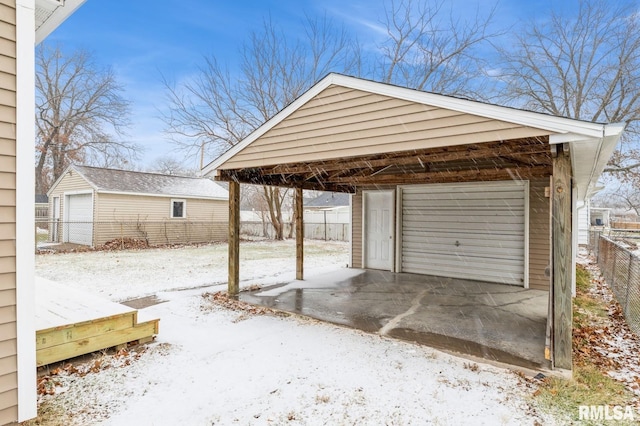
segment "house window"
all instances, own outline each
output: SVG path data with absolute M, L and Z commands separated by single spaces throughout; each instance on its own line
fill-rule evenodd
M 171 203 L 171 218 L 185 218 L 186 216 L 186 201 L 184 200 L 172 200 Z

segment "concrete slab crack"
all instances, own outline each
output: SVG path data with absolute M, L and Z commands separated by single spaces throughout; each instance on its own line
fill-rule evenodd
M 420 306 L 422 299 L 429 291 L 427 290 L 422 290 L 412 301 L 412 303 L 409 309 L 403 313 L 400 314 L 391 319 L 388 323 L 379 330 L 380 335 L 386 335 L 389 331 L 393 329 L 399 324 L 401 320 L 410 315 L 413 315 Z

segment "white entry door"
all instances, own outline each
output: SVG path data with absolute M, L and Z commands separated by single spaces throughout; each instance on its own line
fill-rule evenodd
M 394 241 L 393 237 L 394 225 L 394 191 L 365 191 L 363 194 L 364 216 L 363 230 L 364 242 L 364 267 L 367 268 L 385 270 L 392 270 L 394 259 Z

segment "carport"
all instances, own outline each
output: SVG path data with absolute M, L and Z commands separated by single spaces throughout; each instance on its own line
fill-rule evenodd
M 591 123 L 423 92 L 332 73 L 204 169 L 205 174 L 230 183 L 229 292 L 236 295 L 239 290 L 239 184 L 258 184 L 295 188 L 296 262 L 297 280 L 303 280 L 302 190 L 308 189 L 351 193 L 351 268 L 380 271 L 390 274 L 411 274 L 421 278 L 426 289 L 430 277 L 440 277 L 452 288 L 464 279 L 491 284 L 508 291 L 545 291 L 548 304 L 545 355 L 554 368 L 571 369 L 571 305 L 577 240 L 571 230 L 577 226 L 575 211 L 594 187 L 625 126 Z M 378 285 L 393 299 L 397 287 Z M 457 321 L 441 309 L 439 313 L 445 323 Z M 477 332 L 487 335 L 489 330 L 485 324 Z M 431 304 L 430 313 L 439 311 Z

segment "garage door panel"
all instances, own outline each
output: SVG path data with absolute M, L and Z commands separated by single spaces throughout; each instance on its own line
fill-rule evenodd
M 433 223 L 459 221 L 468 221 L 468 215 L 461 215 L 457 212 L 450 214 L 445 213 L 439 214 L 435 214 L 429 211 L 429 215 L 423 214 L 418 214 L 414 212 L 408 212 L 403 216 L 415 223 Z M 469 212 L 478 217 L 482 217 L 485 222 L 492 220 L 498 222 L 491 225 L 510 224 L 515 224 L 522 225 L 522 215 L 506 214 L 495 214 L 479 215 L 475 212 Z
M 446 255 L 436 252 L 415 251 L 407 250 L 407 259 L 423 260 L 427 263 L 444 263 L 448 262 L 457 267 L 461 265 L 465 265 L 469 263 L 478 263 L 481 268 L 493 269 L 497 265 L 505 266 L 506 265 L 516 265 L 523 261 L 523 257 L 512 253 L 500 258 L 490 257 L 477 252 L 473 253 L 469 253 L 462 251 Z M 458 257 L 454 260 L 459 263 L 452 263 L 452 257 Z
M 475 280 L 483 280 L 478 277 L 482 276 L 485 281 L 499 282 L 496 278 L 496 272 L 494 268 L 488 266 L 486 262 L 476 261 L 467 261 L 464 265 L 464 269 L 452 265 L 446 261 L 441 263 L 436 259 L 431 261 L 422 263 L 419 269 L 422 272 L 412 272 L 415 273 L 423 273 L 429 275 L 433 275 L 432 270 L 439 270 L 438 276 L 452 277 L 450 276 L 463 277 Z M 506 281 L 511 280 L 517 280 L 521 279 L 520 268 L 515 261 L 510 264 L 505 264 L 499 265 L 500 269 L 499 278 Z M 469 277 L 467 269 L 473 269 L 473 276 Z
M 479 247 L 483 248 L 488 247 L 493 247 L 519 249 L 524 249 L 524 241 L 520 241 L 516 240 L 506 241 L 497 235 L 491 235 L 491 238 L 469 238 L 468 235 L 465 239 L 461 240 L 453 236 L 443 234 L 445 235 L 431 237 L 427 242 L 431 244 L 447 246 L 449 248 L 453 247 L 458 240 L 462 245 L 467 246 Z M 422 237 L 418 236 L 405 237 L 402 244 L 406 246 L 413 244 L 425 244 L 426 240 Z
M 459 270 L 452 270 L 450 271 L 444 271 L 435 276 L 443 277 L 447 277 L 457 279 L 465 279 L 481 281 L 492 282 L 496 282 L 493 274 L 491 271 L 487 271 L 484 274 L 483 271 L 478 271 L 473 277 L 469 277 L 467 274 L 463 273 Z M 507 282 L 511 282 L 519 280 L 520 278 L 519 274 L 511 274 L 513 275 L 506 274 L 503 279 Z M 433 275 L 432 269 L 426 269 L 424 270 L 418 270 L 412 273 L 418 274 L 427 275 Z
M 434 254 L 451 252 L 447 256 L 455 255 L 460 256 L 469 256 L 482 257 L 488 260 L 491 260 L 497 256 L 501 256 L 507 259 L 521 259 L 523 258 L 518 249 L 512 249 L 511 253 L 505 254 L 504 248 L 496 247 L 485 248 L 478 246 L 471 246 L 467 245 L 463 248 L 458 247 L 455 252 L 450 251 L 451 246 L 447 245 L 439 245 L 435 244 L 425 245 L 419 243 L 409 244 L 403 244 L 403 249 L 407 253 L 412 252 L 426 254 Z
M 66 196 L 66 208 L 67 222 L 65 232 L 65 241 L 72 243 L 87 245 L 92 245 L 93 240 L 92 236 L 93 230 L 93 205 L 92 194 L 88 193 L 86 194 L 75 194 Z
M 525 184 L 516 182 L 495 182 L 484 184 L 451 184 L 402 187 L 402 271 L 415 273 L 482 280 L 517 285 L 524 285 L 525 231 Z
M 500 267 L 502 272 L 506 272 L 514 274 L 521 272 L 520 259 L 503 259 L 499 262 L 491 263 L 487 263 L 486 258 L 480 257 L 473 257 L 469 256 L 459 260 L 461 264 L 455 265 L 452 264 L 450 259 L 441 256 L 437 254 L 430 254 L 428 259 L 420 255 L 413 255 L 411 261 L 421 261 L 421 269 L 433 271 L 454 271 L 472 279 L 478 274 L 495 275 L 495 268 Z M 441 274 L 430 273 L 430 275 L 439 275 Z M 464 266 L 462 269 L 460 266 Z
M 482 235 L 483 234 L 521 235 L 525 229 L 524 224 L 493 223 L 489 222 L 480 223 L 476 222 L 470 222 L 466 223 L 462 222 L 453 222 L 457 224 L 463 224 L 464 227 L 458 228 L 456 232 L 463 233 L 468 233 L 472 231 L 476 234 Z M 414 223 L 406 228 L 408 230 L 415 230 L 416 232 L 441 233 L 446 229 L 448 224 L 453 223 L 442 220 L 438 222 L 428 222 Z M 404 220 L 408 219 L 403 217 Z
M 459 189 L 456 189 L 456 193 L 465 193 L 468 195 L 467 200 L 475 199 L 494 198 L 498 199 L 509 198 L 518 198 L 517 196 L 513 196 L 512 188 L 508 188 L 499 183 L 497 185 L 490 183 L 482 183 L 484 184 L 477 185 L 451 184 L 453 185 L 457 185 Z M 425 198 L 420 199 L 434 199 L 438 198 L 445 199 L 450 199 L 455 198 L 452 194 L 449 188 L 434 188 L 430 189 L 428 194 L 425 194 Z M 416 194 L 423 194 L 422 188 L 414 189 L 405 186 L 407 194 L 411 195 Z M 478 192 L 477 187 L 484 186 L 484 191 Z

